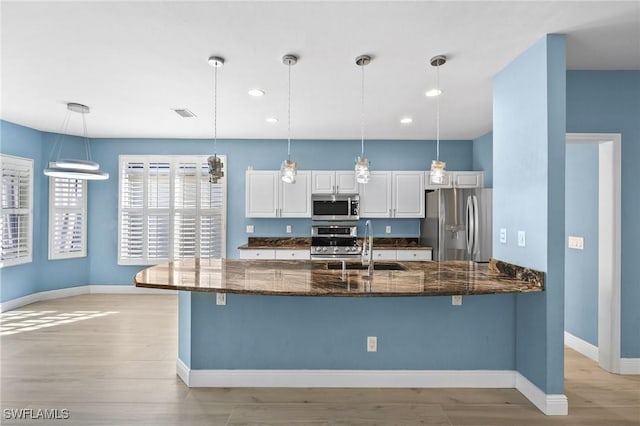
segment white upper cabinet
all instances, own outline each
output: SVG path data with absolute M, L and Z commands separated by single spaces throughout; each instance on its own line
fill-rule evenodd
M 478 188 L 483 187 L 483 181 L 484 173 L 481 171 L 464 171 L 460 172 L 455 172 L 453 176 L 453 186 L 460 188 Z
M 360 218 L 424 218 L 425 209 L 425 187 L 424 183 L 425 175 L 424 171 L 372 171 L 369 183 L 360 185 Z
M 280 180 L 280 209 L 279 216 L 284 217 L 311 218 L 311 171 L 298 171 L 296 178 L 295 183 L 291 184 L 285 183 Z
M 262 218 L 277 217 L 311 217 L 311 171 L 298 171 L 295 184 L 288 184 L 281 181 L 279 171 L 246 171 L 246 217 Z
M 358 193 L 358 189 L 354 171 L 312 171 L 312 194 L 323 194 L 346 193 L 352 194 L 354 193 Z
M 372 171 L 369 182 L 365 184 L 360 184 L 360 218 L 386 218 L 391 217 L 392 211 L 392 200 L 391 196 L 392 186 L 392 172 L 384 171 Z
M 268 217 L 277 217 L 279 207 L 278 194 L 278 189 L 280 180 L 278 171 L 246 171 L 246 203 L 245 208 L 247 217 L 265 218 Z
M 335 171 L 336 191 L 337 193 L 348 194 L 357 194 L 359 191 L 358 184 L 356 180 L 354 170 L 347 170 L 343 171 Z
M 455 187 L 458 188 L 478 188 L 483 187 L 483 182 L 484 172 L 480 171 L 452 171 L 446 173 L 442 184 L 434 184 L 430 182 L 430 171 L 425 172 L 425 185 L 426 189 L 451 188 Z
M 393 204 L 392 217 L 399 218 L 423 218 L 425 215 L 425 187 L 424 182 L 425 174 L 421 171 L 397 171 L 392 173 L 392 178 L 393 184 L 392 188 Z

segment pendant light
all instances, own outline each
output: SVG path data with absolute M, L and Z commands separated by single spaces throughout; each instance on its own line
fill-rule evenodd
M 214 71 L 214 88 L 213 92 L 214 106 L 213 122 L 214 138 L 214 156 L 209 156 L 207 160 L 209 168 L 209 183 L 216 184 L 224 177 L 223 164 L 219 156 L 217 157 L 217 70 L 224 65 L 224 59 L 217 56 L 211 56 L 208 60 L 209 65 L 213 67 Z
M 430 177 L 430 182 L 434 184 L 440 184 L 444 183 L 445 176 L 446 172 L 445 171 L 446 163 L 439 160 L 440 146 L 440 95 L 441 93 L 439 77 L 439 68 L 446 63 L 446 56 L 442 55 L 438 55 L 430 59 L 430 65 L 436 67 L 436 88 L 435 93 L 439 93 L 436 97 L 436 159 L 432 161 Z
M 355 60 L 356 64 L 361 67 L 361 155 L 356 159 L 355 168 L 355 174 L 357 183 L 365 184 L 369 182 L 370 176 L 369 162 L 364 153 L 364 131 L 365 123 L 364 100 L 364 66 L 368 65 L 371 61 L 371 57 L 367 55 L 360 55 Z
M 90 141 L 89 143 L 85 114 L 90 113 L 90 108 L 85 105 L 77 103 L 67 103 L 67 113 L 66 113 L 61 130 L 57 137 L 51 152 L 51 158 L 55 154 L 56 159 L 51 167 L 44 169 L 45 176 L 73 179 L 86 180 L 105 180 L 109 178 L 109 174 L 99 170 L 99 164 L 91 159 Z M 82 114 L 83 131 L 83 135 L 86 159 L 59 159 L 61 153 L 71 116 L 73 112 Z
M 282 162 L 280 173 L 282 181 L 286 183 L 295 183 L 297 172 L 297 162 L 292 160 L 291 159 L 291 84 L 291 66 L 296 65 L 298 58 L 294 55 L 288 54 L 283 56 L 282 61 L 288 68 L 288 132 L 287 155 L 287 159 Z

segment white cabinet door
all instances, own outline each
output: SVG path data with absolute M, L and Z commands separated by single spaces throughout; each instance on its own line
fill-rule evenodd
M 311 171 L 298 171 L 296 178 L 295 183 L 291 184 L 280 182 L 280 204 L 279 217 L 292 217 L 311 218 Z
M 360 217 L 365 218 L 386 218 L 391 217 L 392 206 L 391 205 L 392 173 L 387 171 L 372 171 L 370 177 L 368 184 L 360 184 Z
M 484 173 L 481 171 L 467 171 L 463 172 L 453 172 L 453 186 L 459 188 L 479 188 L 483 187 L 483 179 Z
M 374 260 L 382 261 L 387 260 L 396 260 L 396 250 L 379 250 L 375 249 L 373 250 L 373 254 L 372 256 Z
M 246 171 L 246 204 L 245 208 L 246 212 L 246 217 L 277 217 L 278 209 L 278 189 L 280 180 L 278 171 Z
M 425 174 L 425 188 L 428 189 L 449 188 L 453 187 L 453 182 L 451 178 L 452 177 L 452 173 L 451 172 L 447 172 L 444 177 L 443 179 L 443 183 L 441 184 L 437 184 L 431 183 L 430 179 L 430 175 L 431 175 L 430 171 L 426 171 Z
M 240 259 L 266 259 L 268 260 L 275 259 L 275 250 L 271 249 L 242 249 L 238 251 L 240 252 Z
M 303 259 L 307 260 L 310 259 L 310 249 L 303 250 L 297 249 L 275 249 L 275 260 L 290 260 Z
M 334 193 L 336 185 L 336 172 L 332 171 L 312 171 L 312 194 L 330 194 Z
M 348 170 L 344 171 L 335 171 L 335 178 L 337 193 L 348 194 L 358 194 L 358 185 L 355 178 L 355 172 L 352 170 Z
M 401 250 L 397 250 L 396 256 L 398 261 L 428 261 L 432 260 L 431 257 L 431 250 L 410 250 L 403 249 Z
M 425 215 L 425 201 L 424 172 L 420 171 L 398 171 L 393 173 L 393 186 L 392 190 L 393 196 L 393 217 L 398 218 L 423 218 Z

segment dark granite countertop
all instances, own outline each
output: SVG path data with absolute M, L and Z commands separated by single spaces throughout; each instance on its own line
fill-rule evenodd
M 248 294 L 304 296 L 430 296 L 535 292 L 544 290 L 544 273 L 494 260 L 488 265 L 464 261 L 431 262 L 377 262 L 378 266 L 402 267 L 404 270 L 375 270 L 370 277 L 364 269 L 329 269 L 333 265 L 341 267 L 340 262 L 309 260 L 280 261 L 275 260 L 203 259 L 191 258 L 148 267 L 134 276 L 134 283 L 139 287 L 144 287 L 177 290 Z M 346 262 L 348 267 L 360 267 L 360 262 Z
M 241 250 L 248 249 L 310 249 L 311 242 L 311 238 L 303 237 L 249 237 L 247 244 L 241 245 L 237 248 Z M 385 238 L 381 237 L 379 238 L 374 238 L 374 249 L 402 249 L 425 250 L 433 249 L 429 246 L 420 245 L 418 238 L 403 238 L 393 237 Z

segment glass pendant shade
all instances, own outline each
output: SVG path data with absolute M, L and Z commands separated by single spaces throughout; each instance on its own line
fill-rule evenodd
M 356 161 L 355 168 L 356 179 L 357 183 L 365 184 L 369 182 L 370 176 L 369 162 L 367 158 L 358 157 Z
M 445 177 L 446 173 L 445 171 L 446 163 L 442 161 L 437 160 L 433 160 L 431 166 L 430 181 L 434 184 L 443 184 Z
M 297 172 L 297 162 L 290 160 L 284 160 L 282 163 L 280 173 L 282 181 L 286 183 L 295 183 Z
M 209 169 L 209 182 L 214 184 L 218 183 L 224 177 L 223 166 L 222 160 L 216 155 L 207 158 Z

